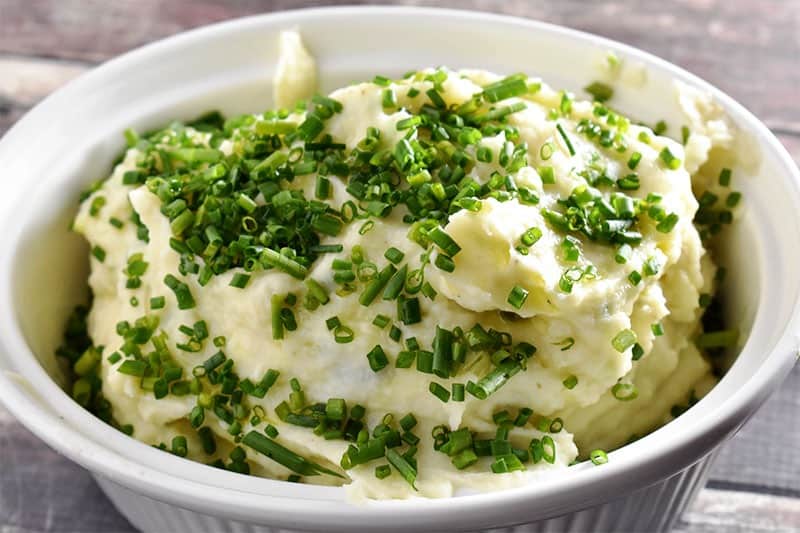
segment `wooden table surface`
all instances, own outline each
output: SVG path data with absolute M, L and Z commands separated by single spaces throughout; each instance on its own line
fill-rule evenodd
M 800 0 L 657 0 L 598 2 L 587 0 L 478 0 L 434 2 L 408 0 L 389 3 L 442 5 L 516 15 L 560 24 L 613 38 L 650 51 L 693 72 L 733 96 L 761 118 L 785 145 L 797 162 L 800 156 Z M 64 83 L 106 59 L 156 39 L 211 22 L 258 13 L 316 5 L 359 2 L 319 2 L 279 0 L 171 0 L 0 0 L 0 135 L 40 99 Z M 800 367 L 796 367 L 773 397 L 723 449 L 713 469 L 708 485 L 678 527 L 682 532 L 800 531 Z M 116 512 L 88 474 L 39 442 L 0 407 L 0 532 L 129 532 L 132 527 Z

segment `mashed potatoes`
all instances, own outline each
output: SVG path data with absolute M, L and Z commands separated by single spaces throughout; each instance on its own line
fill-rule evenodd
M 94 247 L 90 283 L 94 298 L 87 328 L 101 362 L 97 371 L 116 423 L 141 440 L 195 460 L 261 476 L 346 486 L 354 498 L 444 497 L 463 490 L 489 490 L 518 485 L 557 473 L 597 449 L 613 449 L 669 420 L 671 408 L 713 383 L 709 366 L 691 339 L 700 332 L 701 301 L 713 293 L 714 268 L 692 221 L 698 208 L 682 144 L 656 134 L 599 103 L 577 100 L 528 76 L 428 69 L 395 80 L 381 79 L 345 87 L 293 110 L 173 126 L 142 139 L 129 134 L 129 148 L 110 176 L 84 201 L 74 225 Z M 295 33 L 285 36 L 275 95 L 282 105 L 313 92 L 314 63 Z M 725 138 L 724 119 L 706 123 L 699 105 L 691 121 L 691 170 L 697 173 L 715 142 Z

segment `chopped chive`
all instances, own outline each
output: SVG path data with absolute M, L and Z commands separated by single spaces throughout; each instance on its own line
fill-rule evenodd
M 460 402 L 464 401 L 465 397 L 465 385 L 462 383 L 452 383 L 452 397 L 453 401 Z
M 651 330 L 654 336 L 662 336 L 664 333 L 663 325 L 659 322 L 660 323 L 655 323 L 651 325 Z
M 158 296 L 150 298 L 150 306 L 152 310 L 156 310 L 161 309 L 165 307 L 165 303 L 166 301 L 164 296 Z
M 487 163 L 491 163 L 493 158 L 493 154 L 491 148 L 484 146 L 480 146 L 476 151 L 476 159 L 481 162 Z
M 376 326 L 381 329 L 385 328 L 391 321 L 389 317 L 381 314 L 379 314 L 373 319 L 372 324 Z
M 543 143 L 541 147 L 539 152 L 540 158 L 544 161 L 549 160 L 552 156 L 554 152 L 554 147 L 553 143 L 548 141 L 548 142 Z
M 452 359 L 452 352 L 454 337 L 452 332 L 437 325 L 433 343 L 433 357 L 432 370 L 434 374 L 441 378 L 446 379 L 450 376 L 450 366 Z
M 164 279 L 165 285 L 172 290 L 175 295 L 178 304 L 178 308 L 182 310 L 193 308 L 196 306 L 195 301 L 187 284 L 183 283 L 171 274 L 167 274 Z
M 447 403 L 450 398 L 450 392 L 444 387 L 438 383 L 432 381 L 429 386 L 429 391 L 435 396 L 440 399 L 443 403 Z
M 510 76 L 486 86 L 485 86 L 482 94 L 488 102 L 493 103 L 509 98 L 522 95 L 527 92 L 527 84 L 525 79 L 517 76 Z
M 324 128 L 324 124 L 316 114 L 312 113 L 306 116 L 305 121 L 298 126 L 297 131 L 298 136 L 303 140 L 307 142 L 311 142 L 321 133 Z
M 629 159 L 627 163 L 628 168 L 631 170 L 635 170 L 640 162 L 642 157 L 641 153 L 637 151 L 632 154 Z
M 734 329 L 729 329 L 704 333 L 700 335 L 694 340 L 697 347 L 702 349 L 715 348 L 726 348 L 735 346 L 738 340 L 738 330 Z
M 241 289 L 244 289 L 250 280 L 251 276 L 246 274 L 240 273 L 235 273 L 230 282 L 229 286 Z
M 691 133 L 689 127 L 685 125 L 681 127 L 681 131 L 682 143 L 685 146 L 687 143 Z
M 414 362 L 417 355 L 415 351 L 401 351 L 398 355 L 395 365 L 396 368 L 410 368 Z
M 517 285 L 515 285 L 509 294 L 507 301 L 510 305 L 517 309 L 521 309 L 525 302 L 528 296 L 529 292 L 525 289 Z
M 571 156 L 574 156 L 576 153 L 574 148 L 567 134 L 560 123 L 556 123 L 556 127 L 566 146 Z
M 376 478 L 381 479 L 385 479 L 391 475 L 391 467 L 388 465 L 380 465 L 375 468 L 374 474 Z
M 652 276 L 657 275 L 660 270 L 661 266 L 657 259 L 657 258 L 650 256 L 645 262 L 643 266 L 643 271 L 645 276 Z
M 318 302 L 323 305 L 327 304 L 329 301 L 329 297 L 327 292 L 324 286 L 323 286 L 313 278 L 309 278 L 305 280 L 305 284 L 308 291 L 308 295 Z
M 732 172 L 730 168 L 724 168 L 720 171 L 719 178 L 719 185 L 727 188 L 730 184 Z
M 398 471 L 414 490 L 417 490 L 415 484 L 417 473 L 415 468 L 402 456 L 393 449 L 386 449 L 386 457 L 390 464 Z
M 146 362 L 142 361 L 134 360 L 124 360 L 117 368 L 117 371 L 120 373 L 132 376 L 143 377 L 149 366 Z
M 608 457 L 605 451 L 601 449 L 597 449 L 590 452 L 590 458 L 591 462 L 595 465 L 600 465 L 608 463 Z
M 657 231 L 664 233 L 668 233 L 672 231 L 679 220 L 679 216 L 675 213 L 671 213 L 659 222 L 656 227 Z
M 415 298 L 405 298 L 399 301 L 399 317 L 402 322 L 407 325 L 415 324 L 421 322 L 421 312 L 418 298 L 414 297 Z
M 629 383 L 617 383 L 612 387 L 611 391 L 613 396 L 617 399 L 621 401 L 632 401 L 638 397 L 638 392 L 636 388 L 633 384 Z
M 317 176 L 316 180 L 315 195 L 317 199 L 323 200 L 329 198 L 331 193 L 331 183 L 329 179 L 325 177 L 321 176 Z
M 368 362 L 370 367 L 374 372 L 378 372 L 384 368 L 388 365 L 388 359 L 385 353 L 380 345 L 376 345 L 367 355 Z
M 334 282 L 338 284 L 344 284 L 353 282 L 356 278 L 356 274 L 350 270 L 345 271 L 335 271 L 333 277 Z
M 387 283 L 382 296 L 383 300 L 393 300 L 397 298 L 402 291 L 406 281 L 408 266 L 405 265 L 393 275 Z
M 92 248 L 91 252 L 94 257 L 100 262 L 104 262 L 104 261 L 106 257 L 106 253 L 104 249 L 98 245 L 96 245 Z
M 681 160 L 675 157 L 669 149 L 668 147 L 664 147 L 661 151 L 659 155 L 660 158 L 669 169 L 674 170 L 680 168 L 681 164 Z
M 615 335 L 611 342 L 614 349 L 620 353 L 622 353 L 637 342 L 637 337 L 635 332 L 630 329 L 624 329 Z
M 388 88 L 383 90 L 382 95 L 382 106 L 385 108 L 394 108 L 398 105 L 396 94 L 393 88 Z
M 340 474 L 323 467 L 291 451 L 265 435 L 253 430 L 248 433 L 243 437 L 241 442 L 292 471 L 300 475 L 311 476 L 322 474 L 322 473 L 341 478 Z
M 433 88 L 426 91 L 426 94 L 434 105 L 438 108 L 446 108 L 446 103 L 442 97 L 436 89 Z
M 417 370 L 424 373 L 431 374 L 433 373 L 433 353 L 428 351 L 423 351 L 421 350 L 416 353 L 417 364 L 416 365 Z
M 369 282 L 359 298 L 359 303 L 364 306 L 369 306 L 383 289 L 392 277 L 397 271 L 394 265 L 390 264 L 381 270 L 376 278 Z
M 572 390 L 578 383 L 578 379 L 576 375 L 571 375 L 564 379 L 562 383 L 566 389 Z
M 99 214 L 101 209 L 105 206 L 106 202 L 106 198 L 98 195 L 92 201 L 90 205 L 89 212 L 90 216 L 95 217 Z
M 435 266 L 442 270 L 446 272 L 453 272 L 455 269 L 455 264 L 452 258 L 442 253 L 438 253 L 434 262 Z
M 520 364 L 515 360 L 511 359 L 504 362 L 478 381 L 477 383 L 469 382 L 466 388 L 467 392 L 479 399 L 484 400 L 504 385 L 507 381 L 521 370 Z
M 543 184 L 556 184 L 554 169 L 552 166 L 542 166 L 537 169 L 537 173 L 538 173 L 541 179 Z
M 644 354 L 644 350 L 642 346 L 638 343 L 637 343 L 633 345 L 632 352 L 632 360 L 634 361 L 638 361 Z
M 461 248 L 457 242 L 445 232 L 442 228 L 437 226 L 428 233 L 428 236 L 432 242 L 436 244 L 444 253 L 451 257 L 453 257 L 460 252 Z
M 421 288 L 421 293 L 431 300 L 435 300 L 437 294 L 438 294 L 436 290 L 432 287 L 429 282 L 425 281 Z
M 613 88 L 606 84 L 598 81 L 594 81 L 589 85 L 583 88 L 584 90 L 593 97 L 594 101 L 601 102 L 605 102 L 613 97 Z
M 737 206 L 741 199 L 741 192 L 734 191 L 729 194 L 726 199 L 726 206 L 732 208 Z
M 535 227 L 531 227 L 523 233 L 520 239 L 522 244 L 529 247 L 534 245 L 541 238 L 543 234 L 540 228 Z
M 405 254 L 401 251 L 394 247 L 389 247 L 384 254 L 384 257 L 392 263 L 397 265 L 403 259 Z
M 615 255 L 615 259 L 616 263 L 621 264 L 625 264 L 629 260 L 631 256 L 633 251 L 632 247 L 628 244 L 621 244 L 617 249 Z
M 418 115 L 414 115 L 410 117 L 399 121 L 398 121 L 395 126 L 398 131 L 402 131 L 407 129 L 411 129 L 416 127 L 422 123 L 422 117 Z
M 350 328 L 346 326 L 342 325 L 338 325 L 333 331 L 334 337 L 335 342 L 339 344 L 344 344 L 352 342 L 354 338 L 354 331 Z
M 307 274 L 307 270 L 303 265 L 276 251 L 266 247 L 262 252 L 260 258 L 262 263 L 279 269 L 298 279 L 304 279 Z
M 272 339 L 279 340 L 284 338 L 284 323 L 281 316 L 281 312 L 284 298 L 278 294 L 273 294 L 271 297 L 271 313 Z
M 413 429 L 417 424 L 417 418 L 411 413 L 406 414 L 399 422 L 400 426 L 405 431 L 409 431 Z

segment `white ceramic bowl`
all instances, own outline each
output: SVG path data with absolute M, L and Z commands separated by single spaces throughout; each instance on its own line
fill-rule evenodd
M 762 123 L 726 95 L 683 70 L 633 48 L 590 35 L 527 20 L 465 12 L 412 8 L 343 8 L 296 11 L 237 20 L 196 30 L 144 47 L 105 64 L 53 94 L 17 123 L 0 142 L 0 162 L 5 190 L 0 208 L 4 221 L 0 279 L 0 398 L 25 426 L 58 451 L 92 471 L 115 504 L 137 526 L 147 531 L 262 530 L 257 527 L 354 531 L 479 529 L 526 523 L 525 530 L 667 530 L 703 482 L 714 450 L 746 421 L 787 374 L 796 359 L 800 280 L 800 195 L 798 170 L 782 147 Z M 671 82 L 676 79 L 712 94 L 761 154 L 761 164 L 754 173 L 734 168 L 735 184 L 745 197 L 744 215 L 726 234 L 721 256 L 730 273 L 726 287 L 728 318 L 747 334 L 737 361 L 711 393 L 676 421 L 613 453 L 605 466 L 579 465 L 544 483 L 507 491 L 437 500 L 380 501 L 358 506 L 345 503 L 342 489 L 296 484 L 237 475 L 171 456 L 121 434 L 83 410 L 63 392 L 54 354 L 68 310 L 86 294 L 87 246 L 67 229 L 82 187 L 106 174 L 123 145 L 122 130 L 130 125 L 142 131 L 176 118 L 189 118 L 214 107 L 228 113 L 260 110 L 271 105 L 270 82 L 277 54 L 277 32 L 298 27 L 318 61 L 325 90 L 377 74 L 395 75 L 424 66 L 478 67 L 503 73 L 522 71 L 540 75 L 553 85 L 577 91 L 596 76 L 596 60 L 611 49 L 626 62 L 640 62 L 648 68 L 647 82 L 639 88 L 617 88 L 615 105 L 649 123 L 661 118 L 679 120 Z

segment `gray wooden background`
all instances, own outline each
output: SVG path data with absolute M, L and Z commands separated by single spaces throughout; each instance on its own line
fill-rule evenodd
M 703 77 L 746 105 L 770 127 L 798 162 L 800 152 L 800 0 L 656 0 L 596 2 L 589 0 L 453 0 L 444 2 L 406 1 L 376 3 L 439 5 L 510 14 L 561 24 L 613 38 L 650 51 Z M 130 49 L 189 28 L 229 18 L 277 10 L 342 3 L 363 3 L 358 1 L 206 0 L 0 0 L 0 135 L 41 98 L 64 83 L 102 61 Z M 708 485 L 678 527 L 681 532 L 800 531 L 800 367 L 796 367 L 786 382 L 756 416 L 725 447 L 714 468 Z M 0 533 L 45 532 L 130 532 L 132 527 L 116 512 L 87 473 L 50 450 L 20 426 L 0 406 Z

